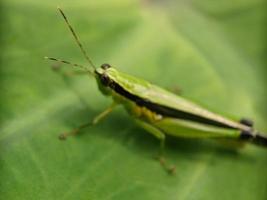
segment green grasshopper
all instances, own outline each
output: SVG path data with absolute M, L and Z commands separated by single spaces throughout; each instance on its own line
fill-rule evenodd
M 104 95 L 113 97 L 113 104 L 103 112 L 94 118 L 92 122 L 83 125 L 67 133 L 62 134 L 60 139 L 64 139 L 68 135 L 77 133 L 82 129 L 92 124 L 96 124 L 103 118 L 109 114 L 117 105 L 122 104 L 139 126 L 160 140 L 160 148 L 162 153 L 165 142 L 166 135 L 187 138 L 215 138 L 228 139 L 240 141 L 251 142 L 255 144 L 267 147 L 267 136 L 263 135 L 253 128 L 252 121 L 245 119 L 239 121 L 235 121 L 224 117 L 207 110 L 196 104 L 153 84 L 146 81 L 118 71 L 109 64 L 104 64 L 97 69 L 86 53 L 74 30 L 70 24 L 66 16 L 60 8 L 58 8 L 80 49 L 92 68 L 91 69 L 56 58 L 46 57 L 48 59 L 61 62 L 81 68 L 96 79 L 99 89 Z M 172 171 L 174 167 L 169 167 L 168 170 Z M 164 165 L 163 159 L 160 159 L 162 164 Z

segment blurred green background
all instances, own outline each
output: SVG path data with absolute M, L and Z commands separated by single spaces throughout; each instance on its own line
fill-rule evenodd
M 87 0 L 70 1 L 66 0 L 53 1 L 13 0 L 2 0 L 0 4 L 0 41 L 1 51 L 0 85 L 1 93 L 0 116 L 1 123 L 0 140 L 0 199 L 7 199 L 154 199 L 177 199 L 181 200 L 198 199 L 223 199 L 262 200 L 267 199 L 267 150 L 250 145 L 237 152 L 229 150 L 216 142 L 205 140 L 167 140 L 166 153 L 170 161 L 177 166 L 176 176 L 169 176 L 153 158 L 158 149 L 158 141 L 135 125 L 129 116 L 120 107 L 97 126 L 88 128 L 80 135 L 63 142 L 56 139 L 59 133 L 73 128 L 91 119 L 109 105 L 111 101 L 100 94 L 93 79 L 83 76 L 73 77 L 65 79 L 51 70 L 51 63 L 43 59 L 44 56 L 52 56 L 87 65 L 56 8 L 59 4 L 63 8 L 96 65 L 108 62 L 120 70 L 145 79 L 166 88 L 178 87 L 182 89 L 183 95 L 217 112 L 235 118 L 248 117 L 255 120 L 257 128 L 267 132 L 267 98 L 266 94 L 267 76 L 266 62 L 267 48 L 266 36 L 267 14 L 267 6 L 265 0 L 237 0 L 233 1 L 195 0 L 187 1 L 161 0 L 103 0 L 99 1 Z M 67 72 L 73 70 L 66 67 Z

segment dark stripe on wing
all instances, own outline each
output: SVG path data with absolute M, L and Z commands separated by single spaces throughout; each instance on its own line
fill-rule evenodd
M 152 111 L 164 116 L 170 117 L 187 120 L 218 127 L 223 128 L 237 129 L 233 127 L 223 123 L 200 116 L 190 113 L 175 109 L 162 105 L 151 102 L 148 100 L 137 96 L 127 91 L 122 87 L 118 84 L 113 81 L 110 85 L 110 89 L 111 87 L 116 92 L 121 95 L 130 100 L 135 102 L 137 105 L 146 107 Z

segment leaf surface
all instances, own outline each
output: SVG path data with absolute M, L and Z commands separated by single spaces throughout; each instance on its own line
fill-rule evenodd
M 79 136 L 66 139 L 65 143 L 57 139 L 58 134 L 71 129 L 90 120 L 108 106 L 112 102 L 100 94 L 93 79 L 83 76 L 64 78 L 50 70 L 52 63 L 43 60 L 43 56 L 52 56 L 87 65 L 62 19 L 57 12 L 54 1 L 4 0 L 1 4 L 1 70 L 0 88 L 1 93 L 0 118 L 1 122 L 0 141 L 0 194 L 3 199 L 138 199 L 177 199 L 181 200 L 202 199 L 252 199 L 263 200 L 267 198 L 267 150 L 250 145 L 238 151 L 229 150 L 215 141 L 201 140 L 167 139 L 166 156 L 177 168 L 176 176 L 169 176 L 153 158 L 159 147 L 158 141 L 141 129 L 137 127 L 122 108 L 118 108 L 106 119 L 96 126 L 85 129 Z M 97 66 L 103 63 L 109 63 L 122 71 L 145 79 L 165 88 L 181 88 L 184 96 L 222 114 L 238 119 L 244 117 L 252 118 L 260 130 L 267 131 L 266 88 L 266 4 L 263 0 L 214 1 L 210 0 L 176 1 L 124 1 L 120 0 L 102 1 L 85 1 L 81 0 L 73 2 L 63 0 L 59 3 L 65 11 L 86 49 Z M 73 71 L 66 66 L 65 71 Z

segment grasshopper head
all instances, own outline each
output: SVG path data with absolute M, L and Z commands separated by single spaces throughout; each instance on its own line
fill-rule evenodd
M 115 69 L 108 64 L 102 64 L 101 67 L 96 69 L 95 71 L 97 83 L 100 90 L 104 95 L 111 95 L 112 89 L 114 85 L 114 83 L 112 79 L 110 78 L 109 73 L 110 70 L 114 70 Z

